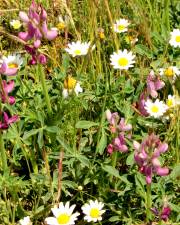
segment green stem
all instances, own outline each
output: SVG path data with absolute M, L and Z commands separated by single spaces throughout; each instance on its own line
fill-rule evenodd
M 114 153 L 113 151 L 112 158 L 112 167 L 115 168 L 117 163 L 117 159 L 118 153 L 116 150 Z M 111 176 L 110 179 L 111 183 L 113 180 L 113 176 Z
M 150 222 L 151 218 L 151 204 L 152 206 L 151 197 L 151 184 L 147 184 L 146 200 L 146 222 Z
M 45 73 L 44 73 L 42 65 L 38 64 L 38 72 L 40 79 L 43 91 L 45 98 L 46 103 L 48 112 L 48 115 L 51 115 L 52 114 L 52 110 L 49 96 L 47 86 L 45 80 Z
M 4 147 L 3 134 L 1 130 L 0 133 L 0 147 L 1 155 L 2 165 L 4 173 L 6 173 L 8 169 L 7 163 L 7 159 L 6 152 Z

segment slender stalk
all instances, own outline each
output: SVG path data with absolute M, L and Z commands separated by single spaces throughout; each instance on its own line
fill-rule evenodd
M 116 49 L 118 52 L 119 46 L 119 45 L 116 33 L 115 33 L 113 28 L 114 26 L 112 15 L 110 10 L 108 0 L 104 0 L 104 2 L 106 9 L 108 13 L 109 21 L 110 19 L 111 26 L 113 30 L 114 41 L 115 43 Z
M 43 91 L 44 94 L 47 107 L 48 115 L 51 115 L 52 114 L 52 110 L 49 96 L 48 91 L 45 80 L 45 73 L 44 73 L 42 65 L 38 64 L 38 72 L 40 79 Z
M 151 218 L 151 207 L 152 203 L 151 198 L 151 184 L 147 184 L 146 200 L 146 222 L 150 222 Z
M 6 152 L 4 147 L 3 134 L 1 130 L 0 132 L 0 147 L 1 155 L 2 165 L 4 173 L 6 173 L 8 169 L 7 160 Z
M 112 158 L 112 167 L 115 168 L 117 163 L 117 159 L 118 153 L 116 150 L 114 153 L 113 151 Z M 110 179 L 111 183 L 113 180 L 113 176 L 111 176 Z

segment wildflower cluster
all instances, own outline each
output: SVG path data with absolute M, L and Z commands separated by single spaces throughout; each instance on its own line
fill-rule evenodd
M 169 109 L 179 104 L 179 102 L 176 96 L 168 95 L 168 99 L 167 99 L 166 103 L 165 103 L 157 98 L 158 97 L 158 93 L 157 91 L 161 90 L 165 85 L 165 83 L 156 75 L 155 75 L 154 71 L 151 71 L 148 76 L 147 78 L 146 85 L 147 86 L 143 92 L 141 93 L 137 107 L 140 113 L 144 116 L 151 116 L 155 118 L 159 118 L 163 116 L 166 112 Z M 151 98 L 157 99 L 154 102 L 152 99 Z
M 64 205 L 61 201 L 58 206 L 56 206 L 53 208 L 51 210 L 53 214 L 53 217 L 47 217 L 45 220 L 46 224 L 51 225 L 71 225 L 75 224 L 76 219 L 77 220 L 80 213 L 77 212 L 73 213 L 74 209 L 75 209 L 76 205 L 71 205 L 70 207 L 70 202 L 68 202 Z M 104 205 L 102 202 L 98 202 L 97 200 L 94 201 L 90 200 L 89 203 L 84 204 L 82 207 L 82 211 L 84 214 L 84 220 L 88 222 L 97 222 L 102 220 L 102 214 L 106 211 L 104 210 L 103 209 Z M 19 221 L 21 225 L 32 225 L 32 223 L 29 216 L 27 216 Z
M 108 145 L 107 150 L 108 153 L 111 154 L 115 151 L 126 152 L 128 151 L 128 148 L 126 144 L 126 138 L 130 139 L 131 138 L 131 134 L 132 126 L 131 124 L 126 124 L 125 119 L 123 118 L 120 119 L 120 118 L 117 112 L 113 113 L 110 112 L 110 110 L 106 110 L 106 117 L 110 125 L 109 126 L 111 133 L 112 133 L 116 136 L 115 137 L 112 141 L 112 143 Z M 129 133 L 126 133 L 127 132 Z

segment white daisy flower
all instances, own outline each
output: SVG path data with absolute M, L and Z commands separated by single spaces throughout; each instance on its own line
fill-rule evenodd
M 82 206 L 82 210 L 85 215 L 84 220 L 88 221 L 86 222 L 91 222 L 91 221 L 95 222 L 103 220 L 102 219 L 102 214 L 106 211 L 101 209 L 104 207 L 104 204 L 100 202 L 99 203 L 96 199 L 95 201 L 90 200 L 88 205 L 86 202 L 86 204 Z
M 154 101 L 153 103 L 149 98 L 145 103 L 145 107 L 144 107 L 149 115 L 155 118 L 159 118 L 160 117 L 165 113 L 168 108 L 168 106 L 161 101 L 158 100 L 160 99 L 156 99 L 155 103 Z
M 28 216 L 26 217 L 25 217 L 19 221 L 20 225 L 32 225 L 32 223 L 29 216 Z
M 70 208 L 70 204 L 68 201 L 64 206 L 62 202 L 59 205 L 59 207 L 55 207 L 51 209 L 54 216 L 55 217 L 49 217 L 45 219 L 45 222 L 49 225 L 71 225 L 75 224 L 75 220 L 77 220 L 77 217 L 81 214 L 77 213 L 73 213 L 73 211 L 75 207 L 75 205 L 72 205 Z
M 15 29 L 19 29 L 22 25 L 20 21 L 18 20 L 12 20 L 10 23 L 11 26 Z
M 3 56 L 2 60 L 3 58 L 3 60 L 6 64 L 9 69 L 20 69 L 21 65 L 23 64 L 23 60 L 20 55 L 10 55 L 7 57 Z
M 180 47 L 180 29 L 175 29 L 170 33 L 171 35 L 171 37 L 169 42 L 171 46 L 176 47 Z
M 179 101 L 175 95 L 171 96 L 173 95 L 168 95 L 168 99 L 166 101 L 166 106 L 167 104 L 168 108 L 172 108 L 175 107 L 175 106 L 180 104 L 180 99 Z
M 115 21 L 117 22 L 114 24 L 114 30 L 116 33 L 120 33 L 125 32 L 128 30 L 127 28 L 130 23 L 129 24 L 128 20 L 124 19 L 120 19 Z
M 65 79 L 64 84 L 64 88 L 62 94 L 64 98 L 67 98 L 69 94 L 70 94 L 74 91 L 76 94 L 77 95 L 83 91 L 83 90 L 80 85 L 79 82 L 78 82 L 73 78 L 70 76 L 69 76 Z
M 78 42 L 73 42 L 69 44 L 68 43 L 68 48 L 65 48 L 66 53 L 67 52 L 74 57 L 77 56 L 86 55 L 88 52 L 90 46 L 90 42 L 86 43 L 88 42 L 81 43 L 80 41 L 76 41 Z
M 112 66 L 113 64 L 114 69 L 121 69 L 128 70 L 129 68 L 134 66 L 135 65 L 131 65 L 135 63 L 134 58 L 135 58 L 135 54 L 134 56 L 131 51 L 129 53 L 126 48 L 124 51 L 118 50 L 117 54 L 115 51 L 110 57 L 111 63 Z
M 170 66 L 166 68 L 161 68 L 159 69 L 159 73 L 162 77 L 164 75 L 170 78 L 176 79 L 175 78 L 180 75 L 180 70 L 175 66 Z

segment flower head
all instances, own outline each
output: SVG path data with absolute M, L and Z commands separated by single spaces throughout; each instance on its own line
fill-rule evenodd
M 148 94 L 149 94 L 154 98 L 156 98 L 158 95 L 157 90 L 158 90 L 162 89 L 165 85 L 165 83 L 159 79 L 159 77 L 155 75 L 153 69 L 149 74 L 147 78 L 147 90 Z
M 36 41 L 40 42 L 43 37 L 49 40 L 53 40 L 58 34 L 58 32 L 56 30 L 48 29 L 47 24 L 47 14 L 45 10 L 42 6 L 41 4 L 36 4 L 34 0 L 33 0 L 28 12 L 28 14 L 25 14 L 27 13 L 21 11 L 19 14 L 20 19 L 23 21 L 27 29 L 27 31 L 23 32 L 21 32 L 18 34 L 19 38 L 25 41 L 27 41 L 33 39 L 35 46 Z
M 170 66 L 166 68 L 160 68 L 160 74 L 161 76 L 165 76 L 171 79 L 175 80 L 178 75 L 179 77 L 180 73 L 180 70 L 175 66 Z
M 74 57 L 76 56 L 80 56 L 85 55 L 87 54 L 90 46 L 90 42 L 87 43 L 87 42 L 82 43 L 79 41 L 75 42 L 73 42 L 68 44 L 68 48 L 65 48 L 66 53 L 67 52 Z
M 173 29 L 173 31 L 169 34 L 171 34 L 170 41 L 169 42 L 171 46 L 176 47 L 180 47 L 180 29 Z
M 10 20 L 10 25 L 15 29 L 19 29 L 22 25 L 20 21 L 18 20 L 12 20 L 11 22 Z
M 32 223 L 29 216 L 28 216 L 26 217 L 25 217 L 19 221 L 20 225 L 32 225 Z
M 155 102 L 152 102 L 149 98 L 145 103 L 145 108 L 148 114 L 153 117 L 155 118 L 159 118 L 159 117 L 163 116 L 163 115 L 166 111 L 168 108 L 166 104 L 165 105 L 162 101 L 158 101 L 160 100 L 158 99 L 157 98 Z
M 115 21 L 117 22 L 114 24 L 114 31 L 118 33 L 122 33 L 127 31 L 127 28 L 130 23 L 129 24 L 128 20 L 124 19 L 120 19 Z
M 1 66 L 0 70 L 0 74 L 1 73 L 5 75 L 10 76 L 16 75 L 16 74 L 20 68 L 23 63 L 23 59 L 19 56 L 21 55 L 10 55 L 7 57 L 3 56 L 2 58 L 2 62 L 0 66 Z
M 101 202 L 96 201 L 98 200 L 93 201 L 91 200 L 90 199 L 89 204 L 87 202 L 86 204 L 82 206 L 82 210 L 85 215 L 84 220 L 88 221 L 86 222 L 92 222 L 90 221 L 94 222 L 101 221 L 102 219 L 102 215 L 105 211 L 106 210 L 102 210 L 104 206 L 105 205 Z
M 77 95 L 83 91 L 83 90 L 80 85 L 79 82 L 76 81 L 73 77 L 69 76 L 65 79 L 64 84 L 64 88 L 62 93 L 65 99 L 66 98 L 67 98 L 69 94 L 73 92 L 73 90 L 76 94 Z
M 150 184 L 152 181 L 152 177 L 154 173 L 161 176 L 165 176 L 168 175 L 169 171 L 169 169 L 165 167 L 161 167 L 161 166 L 160 162 L 158 158 L 162 152 L 163 153 L 166 152 L 168 148 L 168 146 L 166 143 L 162 143 L 159 138 L 159 137 L 154 134 L 150 134 L 152 135 L 149 135 L 143 140 L 141 144 L 140 144 L 137 142 L 136 141 L 133 143 L 135 151 L 134 158 L 140 169 L 140 172 L 144 174 L 146 176 L 146 180 L 147 184 Z
M 175 106 L 180 104 L 180 100 L 177 99 L 177 96 L 173 95 L 172 97 L 172 95 L 168 95 L 168 99 L 166 101 L 166 106 L 167 104 L 168 108 L 171 108 L 175 107 Z
M 54 216 L 55 217 L 47 217 L 45 220 L 45 222 L 49 225 L 71 225 L 75 224 L 75 221 L 79 215 L 79 213 L 73 213 L 73 211 L 75 207 L 75 205 L 70 206 L 70 204 L 68 201 L 65 205 L 61 202 L 60 204 L 59 202 L 59 207 L 55 207 L 51 209 Z
M 131 51 L 129 52 L 125 49 L 124 51 L 118 50 L 117 54 L 115 51 L 110 57 L 111 63 L 112 66 L 113 64 L 114 69 L 128 70 L 131 67 L 133 67 L 133 64 L 136 62 L 134 61 L 135 55 L 133 55 Z

